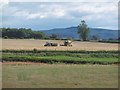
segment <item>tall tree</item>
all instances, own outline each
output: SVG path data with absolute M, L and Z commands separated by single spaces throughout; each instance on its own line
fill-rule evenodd
M 83 20 L 82 19 L 81 24 L 78 25 L 78 33 L 82 39 L 84 41 L 88 40 L 88 38 L 90 30 L 85 21 Z

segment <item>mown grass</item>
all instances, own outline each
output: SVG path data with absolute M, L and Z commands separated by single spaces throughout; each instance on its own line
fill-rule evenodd
M 116 54 L 117 52 L 117 55 L 120 51 L 119 50 L 107 51 L 105 50 L 93 51 L 79 50 L 67 50 L 69 51 L 65 50 L 60 50 L 62 51 L 58 50 L 39 50 L 35 48 L 32 50 L 13 50 L 15 49 L 11 50 L 13 49 L 8 49 L 0 51 L 1 52 L 9 53 L 7 52 L 14 53 L 47 53 L 51 54 L 49 53 L 54 54 L 56 53 L 57 54 L 63 53 L 61 54 L 70 53 L 83 53 L 87 54 L 92 53 L 109 53 Z
M 78 64 L 88 64 L 86 63 L 93 64 L 115 64 L 119 63 L 118 58 L 119 58 L 118 53 L 118 51 L 42 51 L 34 49 L 35 50 L 24 51 L 26 50 L 19 51 L 15 50 L 11 51 L 13 50 L 4 50 L 2 56 L 3 61 L 14 61 L 29 62 L 29 61 L 31 62 L 35 62 L 50 63 L 50 64 L 57 63 Z

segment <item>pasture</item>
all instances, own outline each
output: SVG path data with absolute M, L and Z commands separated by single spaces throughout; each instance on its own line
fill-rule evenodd
M 106 51 L 109 50 L 118 50 L 118 44 L 108 43 L 92 42 L 85 42 L 75 41 L 71 44 L 74 46 L 70 47 L 63 46 L 51 47 L 44 47 L 44 44 L 47 42 L 52 42 L 60 44 L 63 44 L 64 41 L 62 40 L 42 40 L 26 39 L 2 39 L 2 48 L 3 50 L 8 49 L 19 50 L 23 49 L 21 50 L 33 50 L 35 48 L 41 50 L 82 50 L 91 51 L 106 50 Z
M 2 75 L 3 81 L 2 86 L 3 84 L 3 88 L 117 88 L 118 86 L 118 66 L 116 65 L 85 65 L 67 64 L 50 64 L 34 63 L 26 62 L 28 63 L 22 62 L 6 62 L 2 64 L 3 71 Z

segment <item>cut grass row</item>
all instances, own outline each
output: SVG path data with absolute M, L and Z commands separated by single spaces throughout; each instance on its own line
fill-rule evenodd
M 33 56 L 69 56 L 74 57 L 85 58 L 89 58 L 94 57 L 99 58 L 114 57 L 118 58 L 118 55 L 119 51 L 51 51 L 39 50 L 36 49 L 32 50 L 3 50 L 2 53 L 5 54 L 3 53 L 12 54 L 17 54 L 22 55 L 22 54 L 31 56 L 35 55 Z
M 119 58 L 118 55 L 118 51 L 63 51 L 65 52 L 61 51 L 41 51 L 35 50 L 27 51 L 21 50 L 23 51 L 12 50 L 14 51 L 10 50 L 6 51 L 4 49 L 2 56 L 2 60 L 5 61 L 13 61 L 30 62 L 35 62 L 48 63 L 52 64 L 54 63 L 58 63 L 75 64 L 106 64 L 104 65 L 109 64 L 117 64 L 119 63 L 118 58 Z
M 15 61 L 26 62 L 30 62 L 28 61 L 32 62 L 36 62 L 47 63 L 53 64 L 54 63 L 65 63 L 70 64 L 68 63 L 75 64 L 88 64 L 86 63 L 95 64 L 117 64 L 118 62 L 118 58 L 91 58 L 93 57 L 89 58 L 81 58 L 77 57 L 63 56 L 48 56 L 42 57 L 36 56 L 38 57 L 34 56 L 26 56 L 12 55 L 3 55 L 3 61 Z
M 110 53 L 108 54 L 112 53 L 110 54 L 116 54 L 120 53 L 120 50 L 107 51 L 103 50 L 99 51 L 101 50 L 97 51 L 93 51 L 79 50 L 67 50 L 69 51 L 65 50 L 66 51 L 62 50 L 63 51 L 57 50 L 58 51 L 54 50 L 39 50 L 34 48 L 33 50 L 16 50 L 8 49 L 0 51 L 1 52 L 6 53 L 10 52 L 11 53 L 50 53 L 48 54 L 53 53 L 57 54 L 56 53 L 58 54 L 65 53 L 63 54 L 68 53 L 83 53 L 81 54 L 85 53 L 84 54 L 96 53 L 100 54 L 98 53 Z

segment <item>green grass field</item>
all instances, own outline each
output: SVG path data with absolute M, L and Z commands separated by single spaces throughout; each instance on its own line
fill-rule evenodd
M 2 75 L 3 81 L 3 88 L 117 88 L 118 86 L 118 66 L 116 65 L 85 65 L 67 64 L 43 64 L 39 63 L 35 64 L 4 64 L 3 62 L 3 71 Z

